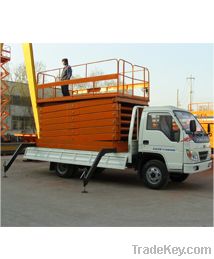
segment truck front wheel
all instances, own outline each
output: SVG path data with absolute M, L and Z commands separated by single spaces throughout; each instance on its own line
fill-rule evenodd
M 168 184 L 169 178 L 169 174 L 165 164 L 162 161 L 158 160 L 150 160 L 143 166 L 142 173 L 142 177 L 145 185 L 150 188 L 153 189 L 159 189 L 163 188 Z
M 180 173 L 170 173 L 170 177 L 171 181 L 176 182 L 182 182 L 186 180 L 189 175 L 190 174 Z
M 68 178 L 74 176 L 74 175 L 76 171 L 76 166 L 74 165 L 59 163 L 57 163 L 55 169 L 56 175 L 63 178 Z

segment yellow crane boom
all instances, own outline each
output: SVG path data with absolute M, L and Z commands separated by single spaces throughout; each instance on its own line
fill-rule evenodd
M 35 124 L 36 127 L 37 137 L 40 138 L 40 129 L 39 120 L 37 103 L 36 98 L 36 86 L 37 88 L 35 69 L 34 60 L 32 43 L 23 43 L 22 45 L 23 47 L 24 57 L 26 69 L 27 78 L 28 78 L 29 89 L 32 107 Z

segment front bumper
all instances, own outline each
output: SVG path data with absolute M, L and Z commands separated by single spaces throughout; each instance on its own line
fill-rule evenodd
M 209 161 L 199 162 L 201 163 L 188 164 L 184 164 L 184 168 L 183 172 L 189 174 L 197 173 L 198 172 L 202 172 L 211 168 L 212 166 L 212 160 L 207 160 Z

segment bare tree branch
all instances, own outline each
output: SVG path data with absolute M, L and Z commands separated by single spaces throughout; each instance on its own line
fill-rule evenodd
M 28 83 L 26 72 L 25 64 L 24 63 L 20 63 L 22 64 L 17 65 L 12 72 L 12 78 L 14 82 Z M 46 67 L 42 62 L 35 62 L 35 69 L 36 73 L 43 71 L 47 68 Z

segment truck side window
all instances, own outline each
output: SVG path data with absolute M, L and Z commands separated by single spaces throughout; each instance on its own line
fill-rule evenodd
M 157 130 L 163 132 L 164 135 L 169 139 L 174 142 L 179 142 L 180 138 L 180 130 L 177 124 L 171 115 L 166 113 L 167 114 L 160 113 L 162 114 L 154 113 L 149 113 L 147 117 L 147 130 Z

